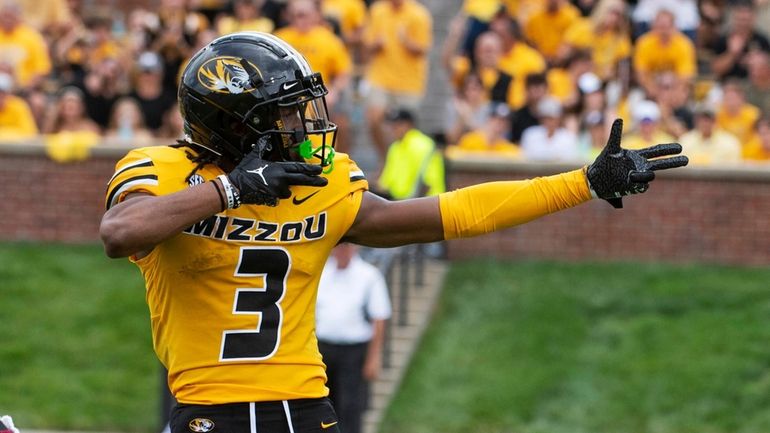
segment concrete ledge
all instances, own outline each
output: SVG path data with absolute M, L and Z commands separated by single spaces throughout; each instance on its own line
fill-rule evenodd
M 516 173 L 522 175 L 535 175 L 554 174 L 577 169 L 588 163 L 584 161 L 553 163 L 543 163 L 509 159 L 484 155 L 469 155 L 460 159 L 447 159 L 447 171 L 469 173 L 475 172 L 493 174 Z M 770 181 L 770 163 L 754 162 L 748 161 L 744 163 L 721 166 L 689 166 L 679 169 L 656 172 L 656 177 L 672 179 L 725 180 L 746 181 L 750 180 L 761 181 Z

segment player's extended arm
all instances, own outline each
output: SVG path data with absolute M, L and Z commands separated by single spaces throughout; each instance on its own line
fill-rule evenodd
M 329 181 L 319 176 L 323 168 L 317 165 L 294 162 L 270 162 L 259 159 L 254 151 L 245 157 L 233 171 L 214 180 L 175 193 L 158 196 L 137 193 L 127 196 L 124 201 L 110 208 L 103 216 L 100 227 L 100 235 L 104 244 L 106 254 L 110 257 L 123 257 L 135 254 L 144 255 L 156 245 L 180 232 L 195 223 L 225 209 L 238 207 L 241 203 L 274 206 L 279 199 L 291 197 L 289 186 L 294 185 L 323 186 Z
M 391 202 L 366 193 L 356 219 L 344 240 L 370 246 L 389 247 L 418 242 L 426 242 L 478 235 L 528 222 L 541 216 L 572 207 L 596 197 L 608 200 L 614 207 L 622 207 L 621 196 L 647 191 L 656 170 L 685 166 L 688 161 L 685 156 L 648 160 L 646 159 L 681 153 L 681 146 L 675 143 L 659 145 L 637 151 L 620 148 L 622 121 L 616 120 L 605 148 L 591 165 L 581 169 L 556 175 L 525 180 L 483 183 L 431 197 Z

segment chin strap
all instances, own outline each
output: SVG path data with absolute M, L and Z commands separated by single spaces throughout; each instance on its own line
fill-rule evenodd
M 328 167 L 322 172 L 325 174 L 332 172 L 334 167 L 334 158 L 335 152 L 333 147 L 326 145 L 322 145 L 314 149 L 310 140 L 311 139 L 306 139 L 292 148 L 299 153 L 299 155 L 306 160 L 316 157 L 317 158 L 316 154 L 320 151 L 325 151 L 325 157 L 321 161 L 321 165 L 324 167 Z

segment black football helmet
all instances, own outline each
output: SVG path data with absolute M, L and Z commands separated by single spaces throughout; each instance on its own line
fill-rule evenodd
M 324 166 L 331 166 L 334 153 L 333 149 L 337 126 L 330 121 L 324 97 L 328 92 L 319 73 L 313 73 L 304 57 L 287 43 L 270 34 L 255 32 L 240 32 L 219 37 L 193 55 L 182 75 L 178 96 L 185 129 L 185 140 L 236 162 L 253 149 L 259 151 L 262 159 L 275 160 L 317 162 Z

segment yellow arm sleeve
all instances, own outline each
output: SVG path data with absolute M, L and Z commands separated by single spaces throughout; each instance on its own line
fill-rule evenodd
M 450 239 L 474 236 L 521 224 L 542 216 L 586 202 L 592 198 L 584 171 L 584 168 L 562 174 L 519 181 L 506 181 L 485 183 L 438 195 L 445 239 Z

